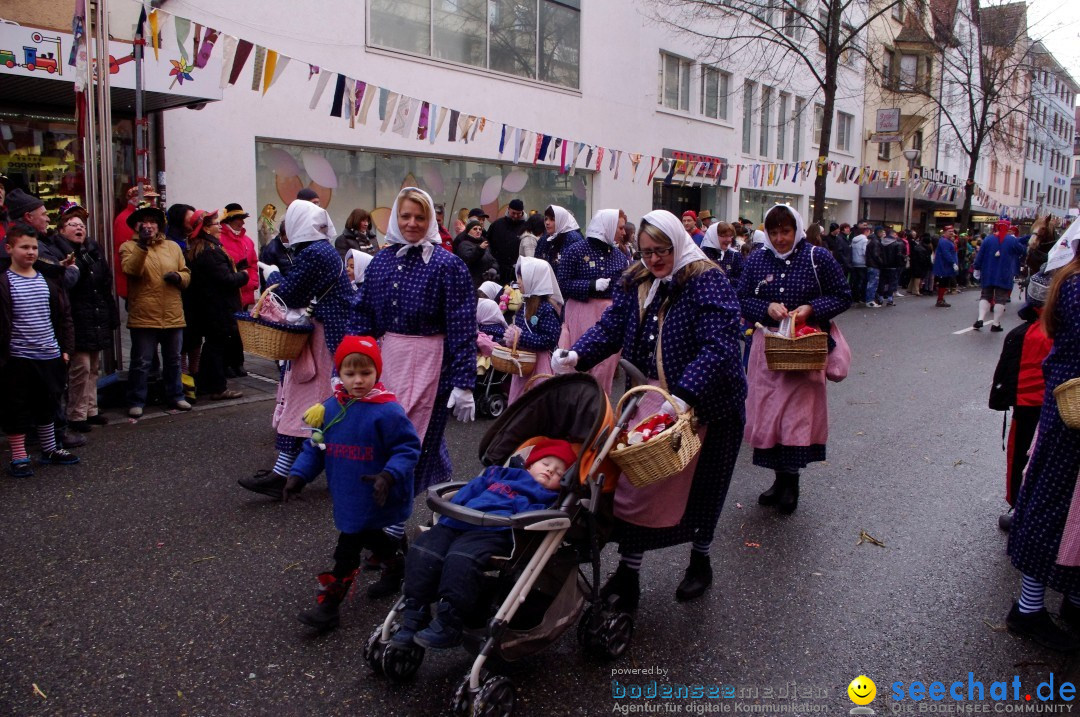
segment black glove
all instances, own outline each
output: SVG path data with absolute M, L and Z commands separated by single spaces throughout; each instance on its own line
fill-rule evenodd
M 178 272 L 172 271 L 163 275 L 163 280 L 167 283 L 174 286 L 180 286 L 182 282 L 182 277 Z
M 236 269 L 239 271 L 244 271 L 249 268 L 249 261 L 245 258 L 236 263 Z
M 384 507 L 394 483 L 394 479 L 392 475 L 385 471 L 376 474 L 363 476 L 362 481 L 373 483 L 373 496 L 376 506 L 380 508 Z
M 303 478 L 298 475 L 293 475 L 288 478 L 282 492 L 282 502 L 287 502 L 292 497 L 298 497 L 306 484 Z

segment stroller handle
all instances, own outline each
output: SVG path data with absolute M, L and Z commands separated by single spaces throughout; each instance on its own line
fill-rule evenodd
M 648 380 L 643 373 L 636 366 L 626 359 L 620 358 L 619 365 L 626 374 L 630 382 L 631 387 L 639 386 L 647 384 Z
M 569 517 L 564 511 L 552 509 L 529 511 L 511 515 L 503 515 L 480 511 L 457 504 L 446 498 L 442 494 L 460 489 L 464 484 L 456 481 L 436 485 L 429 488 L 426 502 L 429 508 L 440 515 L 474 525 L 489 527 L 506 527 L 542 531 L 568 528 L 570 523 Z

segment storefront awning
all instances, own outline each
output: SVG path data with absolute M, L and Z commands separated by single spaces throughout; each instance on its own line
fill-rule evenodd
M 75 106 L 74 84 L 65 82 L 57 82 L 39 78 L 0 75 L 0 109 L 24 109 L 29 112 L 34 108 L 62 110 L 66 114 L 72 114 Z M 194 106 L 205 104 L 208 100 L 204 98 L 186 95 L 147 91 L 144 94 L 144 111 L 155 111 L 184 106 Z M 110 91 L 113 113 L 135 114 L 135 90 L 113 86 Z

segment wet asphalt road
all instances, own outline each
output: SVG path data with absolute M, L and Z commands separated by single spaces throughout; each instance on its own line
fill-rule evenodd
M 966 680 L 969 669 L 986 682 L 1019 675 L 1025 688 L 1072 667 L 1064 659 L 1003 632 L 1004 617 L 1018 590 L 1018 576 L 1004 556 L 1005 536 L 995 527 L 1005 489 L 1000 415 L 985 408 L 989 382 L 1004 334 L 953 332 L 971 325 L 977 293 L 951 297 L 953 309 L 935 309 L 931 298 L 900 298 L 896 309 L 853 309 L 840 319 L 856 357 L 849 380 L 830 387 L 831 433 L 828 462 L 805 471 L 799 511 L 787 518 L 755 504 L 771 476 L 753 465 L 744 446 L 712 551 L 716 582 L 704 598 L 683 605 L 672 598 L 689 550 L 683 546 L 647 555 L 643 570 L 644 594 L 631 649 L 618 663 L 604 664 L 583 656 L 571 631 L 542 654 L 513 666 L 520 715 L 611 714 L 613 669 L 660 667 L 669 682 L 779 688 L 793 681 L 822 697 L 807 701 L 836 713 L 852 708 L 845 687 L 862 672 L 878 682 L 877 713 L 887 712 L 888 685 L 897 680 Z M 328 567 L 335 538 L 328 496 L 317 483 L 298 503 L 276 504 L 238 488 L 235 479 L 273 463 L 269 401 L 96 430 L 77 467 L 42 467 L 33 480 L 0 479 L 0 712 L 7 714 L 205 715 L 296 714 L 442 715 L 470 660 L 462 650 L 428 655 L 415 683 L 395 687 L 372 675 L 362 656 L 362 644 L 392 603 L 358 597 L 345 604 L 341 628 L 329 636 L 312 637 L 294 616 L 311 603 L 316 573 Z M 453 425 L 447 435 L 459 476 L 477 470 L 476 443 L 489 424 Z M 857 544 L 862 530 L 885 545 Z M 607 548 L 605 571 L 614 565 L 613 547 Z M 651 678 L 616 675 L 622 684 Z M 1006 328 L 1017 324 L 1012 306 Z

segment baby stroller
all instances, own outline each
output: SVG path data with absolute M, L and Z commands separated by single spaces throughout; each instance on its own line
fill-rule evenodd
M 512 681 L 487 669 L 488 658 L 510 662 L 534 654 L 549 646 L 577 621 L 577 636 L 582 646 L 601 659 L 616 659 L 628 649 L 633 631 L 633 614 L 615 611 L 600 598 L 600 555 L 612 522 L 613 495 L 619 469 L 607 458 L 638 402 L 630 400 L 616 424 L 608 398 L 594 378 L 584 373 L 554 377 L 523 395 L 493 425 L 480 443 L 480 460 L 486 465 L 503 464 L 542 437 L 569 440 L 578 450 L 578 459 L 564 474 L 555 508 L 507 516 L 485 513 L 451 503 L 450 498 L 465 482 L 448 482 L 428 488 L 427 505 L 436 513 L 477 525 L 510 527 L 514 532 L 514 548 L 510 556 L 492 558 L 475 615 L 466 616 L 464 646 L 476 655 L 471 668 L 457 687 L 451 703 L 451 714 L 461 716 L 511 715 L 515 698 Z M 426 652 L 417 644 L 401 647 L 390 643 L 404 605 L 402 597 L 368 639 L 363 654 L 374 671 L 398 683 L 415 676 Z
M 474 390 L 474 399 L 478 412 L 482 417 L 499 418 L 507 408 L 508 396 L 509 374 L 496 370 L 493 366 L 489 357 L 477 356 L 477 379 Z

